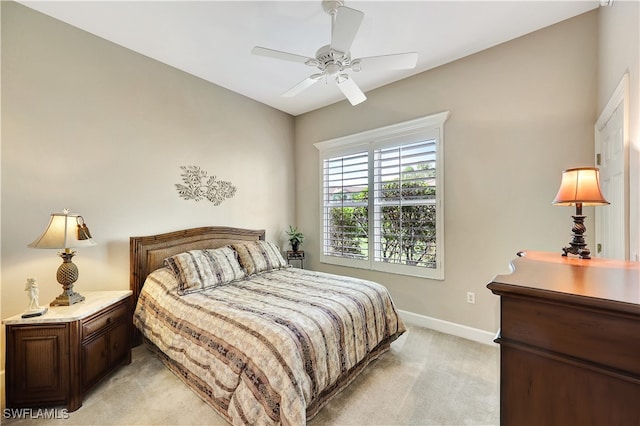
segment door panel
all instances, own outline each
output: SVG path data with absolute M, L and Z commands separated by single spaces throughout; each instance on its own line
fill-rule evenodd
M 600 181 L 603 194 L 611 205 L 595 207 L 596 237 L 596 251 L 595 256 L 623 260 L 628 259 L 628 227 L 626 223 L 627 209 L 627 174 L 626 170 L 627 158 L 627 151 L 625 139 L 626 106 L 624 90 L 617 90 L 596 124 L 595 146 L 596 158 L 596 164 L 600 169 Z M 624 88 L 625 79 L 623 80 L 620 87 Z

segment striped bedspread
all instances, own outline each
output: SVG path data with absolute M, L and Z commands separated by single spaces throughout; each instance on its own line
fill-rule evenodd
M 351 381 L 367 364 L 389 348 L 389 344 L 404 332 L 405 328 L 385 287 L 369 281 L 294 268 L 275 270 L 202 292 L 179 296 L 176 290 L 177 283 L 172 273 L 164 268 L 151 273 L 145 283 L 134 314 L 134 322 L 168 367 L 232 424 L 266 425 L 270 424 L 303 425 L 334 395 Z

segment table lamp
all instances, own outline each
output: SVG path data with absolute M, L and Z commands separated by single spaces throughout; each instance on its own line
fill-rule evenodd
M 57 254 L 64 260 L 58 269 L 56 275 L 57 281 L 63 286 L 63 292 L 49 305 L 53 306 L 69 306 L 79 302 L 82 302 L 85 298 L 74 291 L 73 286 L 74 282 L 78 279 L 79 274 L 77 266 L 71 261 L 75 253 L 71 248 L 91 246 L 97 244 L 91 239 L 91 235 L 81 215 L 70 214 L 66 209 L 61 213 L 53 213 L 49 223 L 43 234 L 31 243 L 27 247 L 42 249 L 64 249 Z
M 604 198 L 600 188 L 599 177 L 599 169 L 596 167 L 582 167 L 563 170 L 560 188 L 552 204 L 562 206 L 575 206 L 577 212 L 572 216 L 574 223 L 572 230 L 573 236 L 568 247 L 564 247 L 562 256 L 566 256 L 570 253 L 578 256 L 583 259 L 590 259 L 590 251 L 587 247 L 584 237 L 584 233 L 586 230 L 584 223 L 586 216 L 582 214 L 582 206 L 591 206 L 606 205 L 610 203 Z

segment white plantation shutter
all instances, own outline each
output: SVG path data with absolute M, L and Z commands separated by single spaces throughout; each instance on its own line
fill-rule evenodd
M 366 260 L 368 259 L 368 236 L 367 232 L 368 216 L 368 200 L 360 195 L 368 186 L 368 151 L 326 159 L 323 164 L 324 188 L 323 192 L 324 218 L 323 230 L 324 242 L 323 251 L 325 255 Z
M 321 153 L 322 210 L 321 215 L 321 262 L 438 279 L 444 279 L 442 195 L 443 179 L 442 157 L 443 127 L 449 113 L 445 112 L 415 120 L 315 144 Z
M 374 252 L 374 261 L 381 262 L 435 268 L 436 264 L 435 228 L 436 222 L 435 208 L 436 204 L 436 139 L 431 139 L 426 141 L 375 150 L 374 181 L 374 233 L 375 237 Z

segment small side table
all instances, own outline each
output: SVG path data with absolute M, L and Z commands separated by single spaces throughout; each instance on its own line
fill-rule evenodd
M 287 260 L 290 265 L 292 260 L 293 261 L 299 261 L 300 263 L 300 268 L 304 270 L 304 266 L 303 264 L 305 256 L 305 255 L 304 251 L 300 250 L 298 251 L 287 251 L 286 254 Z
M 86 300 L 69 306 L 52 306 L 44 316 L 23 319 L 19 314 L 2 321 L 6 328 L 6 408 L 40 407 L 62 405 L 71 412 L 79 408 L 87 391 L 117 367 L 131 362 L 131 346 L 133 299 L 131 290 L 117 291 L 83 291 Z

